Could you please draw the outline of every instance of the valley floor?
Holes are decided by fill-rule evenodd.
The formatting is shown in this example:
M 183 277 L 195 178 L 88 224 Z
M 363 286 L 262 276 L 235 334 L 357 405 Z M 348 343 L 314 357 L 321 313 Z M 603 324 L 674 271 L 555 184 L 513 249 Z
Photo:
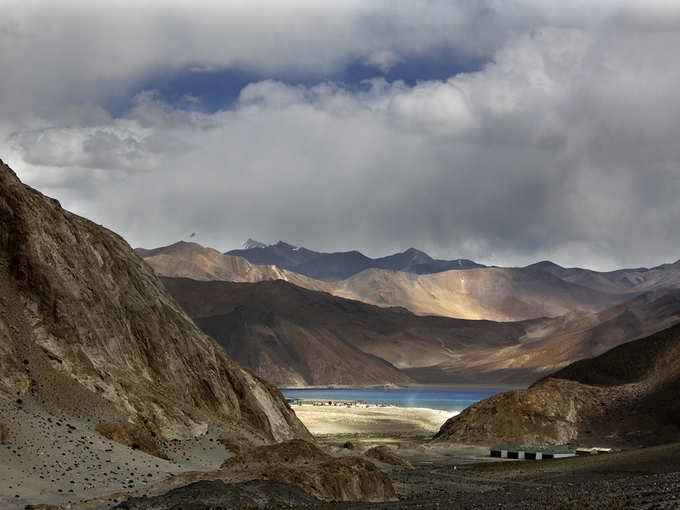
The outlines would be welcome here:
M 370 504 L 328 504 L 317 507 L 323 509 L 424 509 L 512 509 L 516 508 L 537 509 L 680 509 L 680 443 L 595 456 L 539 461 L 489 461 L 487 448 L 456 445 L 420 444 L 406 440 L 391 441 L 383 437 L 380 442 L 393 445 L 401 456 L 411 461 L 414 466 L 412 470 L 381 465 L 390 474 L 400 499 L 398 503 Z M 344 437 L 328 438 L 324 441 L 330 444 L 338 444 Z M 365 448 L 380 441 L 366 438 L 364 442 Z
M 604 508 L 625 509 L 680 508 L 680 443 L 603 455 L 558 460 L 522 461 L 491 459 L 487 447 L 429 442 L 432 433 L 450 413 L 442 411 L 386 407 L 357 408 L 293 406 L 327 452 L 337 457 L 361 455 L 373 446 L 384 445 L 413 465 L 413 469 L 373 461 L 391 477 L 400 501 L 387 503 L 311 503 L 311 507 L 331 510 L 390 509 L 483 509 L 516 508 L 559 509 Z M 11 435 L 8 443 L 0 446 L 0 508 L 21 510 L 28 504 L 51 503 L 75 509 L 104 510 L 115 506 L 132 494 L 145 496 L 148 487 L 173 474 L 185 471 L 213 471 L 231 454 L 212 436 L 171 444 L 166 461 L 107 440 L 92 430 L 92 424 L 72 421 L 24 406 L 22 410 L 14 406 L 1 410 Z M 239 509 L 232 495 L 218 492 L 211 501 L 224 502 L 212 508 Z M 148 498 L 133 508 L 154 509 L 152 498 Z M 286 491 L 285 487 L 265 486 L 264 491 Z
M 330 434 L 376 434 L 380 435 L 401 434 L 431 436 L 438 431 L 443 423 L 455 413 L 441 410 L 418 408 L 406 408 L 390 406 L 382 407 L 373 406 L 369 407 L 295 405 L 291 408 L 314 436 L 322 436 Z

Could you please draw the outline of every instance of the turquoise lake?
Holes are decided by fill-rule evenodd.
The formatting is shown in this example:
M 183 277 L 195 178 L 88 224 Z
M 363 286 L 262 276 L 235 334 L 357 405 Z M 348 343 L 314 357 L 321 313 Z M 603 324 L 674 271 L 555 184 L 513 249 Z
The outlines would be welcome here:
M 365 403 L 391 405 L 399 407 L 411 407 L 437 409 L 458 412 L 478 401 L 504 391 L 508 391 L 508 388 L 496 388 L 487 387 L 483 388 L 411 388 L 387 389 L 281 389 L 286 398 L 298 398 L 304 400 L 358 400 Z

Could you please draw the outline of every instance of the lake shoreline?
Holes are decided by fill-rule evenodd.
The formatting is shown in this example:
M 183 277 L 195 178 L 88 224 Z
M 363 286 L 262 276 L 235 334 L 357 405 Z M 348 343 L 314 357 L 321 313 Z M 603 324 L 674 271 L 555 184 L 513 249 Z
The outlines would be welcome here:
M 481 384 L 463 384 L 457 383 L 455 384 L 431 384 L 397 385 L 386 384 L 384 385 L 330 385 L 308 386 L 276 386 L 280 391 L 297 390 L 399 390 L 417 389 L 431 390 L 482 389 L 500 389 L 506 391 L 525 389 L 530 385 L 514 385 L 489 383 Z

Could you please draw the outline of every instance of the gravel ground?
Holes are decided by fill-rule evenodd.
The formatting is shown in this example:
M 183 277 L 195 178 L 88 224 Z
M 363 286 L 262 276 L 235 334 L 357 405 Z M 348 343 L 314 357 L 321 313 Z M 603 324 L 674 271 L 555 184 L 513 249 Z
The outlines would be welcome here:
M 417 468 L 410 470 L 393 468 L 390 473 L 401 499 L 399 503 L 371 504 L 328 504 L 317 507 L 324 509 L 479 509 L 560 509 L 564 510 L 593 509 L 680 509 L 680 443 L 605 455 L 546 461 L 473 462 L 477 451 L 472 450 L 462 457 L 456 457 L 456 447 L 447 455 L 442 451 L 431 454 L 430 460 L 420 451 L 401 448 L 398 453 L 413 462 Z

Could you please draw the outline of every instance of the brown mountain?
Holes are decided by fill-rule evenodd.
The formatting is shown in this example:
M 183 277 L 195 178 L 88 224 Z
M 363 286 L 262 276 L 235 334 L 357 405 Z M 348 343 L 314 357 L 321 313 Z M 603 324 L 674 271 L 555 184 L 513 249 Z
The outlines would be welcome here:
M 680 406 L 677 399 L 680 389 L 680 324 L 647 337 L 621 345 L 597 357 L 576 362 L 546 378 L 539 381 L 527 389 L 500 394 L 475 404 L 446 422 L 435 437 L 438 441 L 529 444 L 634 445 L 650 445 L 680 440 Z
M 333 293 L 339 296 L 355 299 L 381 306 L 402 306 L 418 314 L 434 314 L 459 318 L 510 321 L 562 315 L 576 309 L 588 311 L 599 311 L 620 301 L 620 297 L 567 282 L 547 272 L 520 268 L 475 268 L 464 270 L 452 270 L 434 274 L 418 275 L 402 272 L 370 269 L 341 282 Z
M 234 362 L 218 344 L 201 332 L 181 310 L 152 271 L 118 235 L 62 209 L 59 203 L 22 184 L 11 169 L 0 161 L 0 374 L 0 403 L 14 402 L 47 409 L 54 413 L 95 424 L 105 422 L 131 422 L 164 439 L 191 437 L 203 432 L 212 424 L 267 442 L 310 436 L 274 387 Z
M 680 287 L 680 260 L 672 264 L 664 264 L 651 268 L 624 269 L 607 272 L 600 272 L 579 268 L 565 268 L 549 261 L 544 261 L 528 266 L 528 268 L 550 273 L 568 282 L 573 283 L 599 291 L 612 294 L 635 294 L 663 289 Z
M 187 279 L 163 278 L 166 287 L 204 332 L 212 336 L 237 360 L 261 375 L 281 385 L 348 384 L 352 385 L 429 383 L 442 384 L 461 382 L 527 384 L 576 360 L 597 355 L 623 342 L 655 332 L 680 321 L 680 291 L 661 291 L 640 296 L 631 301 L 599 313 L 576 312 L 562 317 L 507 323 L 456 319 L 432 316 L 417 316 L 404 309 L 379 307 L 303 289 L 282 281 L 241 284 L 225 282 L 200 282 Z
M 282 281 L 251 284 L 224 282 L 203 282 L 187 279 L 163 278 L 166 287 L 200 327 L 218 341 L 236 360 L 280 385 L 310 385 L 333 384 L 365 385 L 390 383 L 407 384 L 417 382 L 399 369 L 414 366 L 430 365 L 439 360 L 482 348 L 496 348 L 509 344 L 526 330 L 526 324 L 501 324 L 484 321 L 459 320 L 440 317 L 420 317 L 400 308 L 383 308 L 304 289 Z
M 388 269 L 420 274 L 434 273 L 454 269 L 466 269 L 483 266 L 467 259 L 445 260 L 436 260 L 423 252 L 412 248 L 396 254 L 374 259 L 368 257 L 357 251 L 327 253 L 317 252 L 280 241 L 270 245 L 249 239 L 244 245 L 244 249 L 232 250 L 226 254 L 242 257 L 255 264 L 274 265 L 320 280 L 332 282 L 342 280 L 370 268 Z
M 327 291 L 331 290 L 332 286 L 326 283 L 271 265 L 255 265 L 241 257 L 222 254 L 216 250 L 204 247 L 196 243 L 181 241 L 171 245 L 154 249 L 136 248 L 136 253 L 145 259 L 159 276 L 184 277 L 204 281 L 217 280 L 239 282 L 254 282 L 281 279 L 309 289 Z
M 460 318 L 511 321 L 561 315 L 573 310 L 598 311 L 632 296 L 605 293 L 568 282 L 546 271 L 521 268 L 482 268 L 444 271 L 433 274 L 418 274 L 380 269 L 369 269 L 338 282 L 324 282 L 273 266 L 255 265 L 239 257 L 221 254 L 215 250 L 192 243 L 182 242 L 154 250 L 136 249 L 138 253 L 150 264 L 159 276 L 185 277 L 197 280 L 218 280 L 240 282 L 252 282 L 281 279 L 309 289 L 324 291 L 339 296 L 385 307 L 399 306 L 421 315 L 437 315 Z

